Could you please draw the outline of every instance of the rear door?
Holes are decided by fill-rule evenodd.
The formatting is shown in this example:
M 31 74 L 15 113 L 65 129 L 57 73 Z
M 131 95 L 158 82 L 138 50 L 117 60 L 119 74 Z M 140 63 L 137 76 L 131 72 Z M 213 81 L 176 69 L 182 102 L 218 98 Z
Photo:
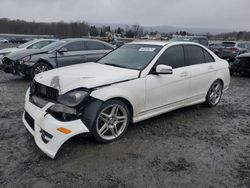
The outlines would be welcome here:
M 94 62 L 96 61 L 112 50 L 114 49 L 112 47 L 105 44 L 101 42 L 95 41 L 85 41 L 85 50 L 84 54 L 86 57 L 85 61 L 88 62 Z
M 67 50 L 66 52 L 58 53 L 57 52 L 57 57 L 58 65 L 59 67 L 71 65 L 86 62 L 86 57 L 83 52 L 84 52 L 84 42 L 82 41 L 74 41 L 67 44 L 60 48 L 63 48 Z
M 147 111 L 154 110 L 158 110 L 162 108 L 169 108 L 178 107 L 186 104 L 186 99 L 188 96 L 189 78 L 189 74 L 187 69 L 184 65 L 184 50 L 182 45 L 178 45 L 167 48 L 166 50 L 161 56 L 158 60 L 153 69 L 160 64 L 170 65 L 173 69 L 173 74 L 157 74 L 159 75 L 151 74 L 147 75 L 146 80 L 146 105 Z
M 184 45 L 186 59 L 185 64 L 188 70 L 190 77 L 190 81 L 189 94 L 188 99 L 189 97 L 189 103 L 195 102 L 195 101 L 204 99 L 207 93 L 207 91 L 216 75 L 216 64 L 214 58 L 203 48 L 199 46 L 193 45 Z

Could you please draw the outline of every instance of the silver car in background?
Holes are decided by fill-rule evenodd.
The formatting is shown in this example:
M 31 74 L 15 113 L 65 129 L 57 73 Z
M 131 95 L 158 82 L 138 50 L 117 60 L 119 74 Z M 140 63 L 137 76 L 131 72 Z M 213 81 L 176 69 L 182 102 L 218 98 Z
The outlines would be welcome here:
M 219 56 L 224 59 L 228 59 L 230 61 L 234 61 L 236 56 L 244 53 L 248 51 L 248 43 L 246 42 L 240 42 L 236 41 L 230 42 L 231 41 L 229 41 L 222 42 L 222 44 L 223 47 L 219 53 Z
M 0 51 L 0 60 L 5 56 L 12 52 L 14 52 L 26 49 L 40 49 L 58 40 L 55 39 L 35 39 L 33 40 L 20 45 L 17 47 L 5 48 L 1 50 Z
M 70 65 L 96 61 L 106 54 L 115 48 L 111 45 L 102 41 L 90 39 L 76 38 L 66 39 L 60 40 L 49 45 L 39 50 L 38 49 L 30 50 L 24 50 L 16 52 L 11 53 L 3 58 L 3 68 L 4 72 L 8 73 L 17 74 L 21 73 L 25 75 L 29 76 L 33 78 L 36 74 L 52 69 L 66 66 Z

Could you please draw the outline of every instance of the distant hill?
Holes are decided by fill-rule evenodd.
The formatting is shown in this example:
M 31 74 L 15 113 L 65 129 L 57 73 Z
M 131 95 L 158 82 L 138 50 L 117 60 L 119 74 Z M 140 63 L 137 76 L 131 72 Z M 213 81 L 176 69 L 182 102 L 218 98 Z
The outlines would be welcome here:
M 177 31 L 185 31 L 190 33 L 199 34 L 207 34 L 205 33 L 217 34 L 222 33 L 231 32 L 233 31 L 228 29 L 212 28 L 202 28 L 188 27 L 190 28 L 184 27 L 178 27 L 162 25 L 163 26 L 143 26 L 144 30 L 145 31 L 152 32 L 157 31 L 162 33 L 163 32 L 170 32 L 174 33 Z M 133 25 L 131 24 L 118 24 L 100 23 L 89 23 L 90 25 L 94 25 L 97 27 L 101 27 L 105 25 L 106 26 L 110 26 L 113 30 L 118 28 L 119 27 L 125 29 L 127 28 L 125 27 L 130 27 Z

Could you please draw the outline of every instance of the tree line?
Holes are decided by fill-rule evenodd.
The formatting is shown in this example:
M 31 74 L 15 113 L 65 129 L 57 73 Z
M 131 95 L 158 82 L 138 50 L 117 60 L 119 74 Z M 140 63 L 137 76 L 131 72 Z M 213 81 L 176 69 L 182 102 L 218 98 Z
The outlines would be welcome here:
M 119 27 L 112 31 L 110 26 L 105 26 L 99 27 L 93 26 L 89 26 L 89 24 L 85 22 L 72 22 L 68 23 L 63 21 L 59 22 L 43 23 L 45 22 L 30 22 L 22 20 L 16 19 L 18 20 L 11 20 L 7 18 L 0 18 L 0 33 L 17 34 L 43 35 L 52 35 L 56 37 L 81 37 L 90 35 L 91 36 L 96 36 L 105 37 L 111 33 L 119 34 L 123 37 L 133 38 L 137 38 L 143 36 L 143 28 L 139 24 L 131 25 L 133 26 L 128 26 L 124 29 Z
M 42 35 L 53 35 L 59 37 L 78 37 L 87 36 L 89 31 L 89 26 L 87 23 L 83 22 L 75 22 L 67 23 L 62 21 L 60 22 L 42 23 L 44 22 L 29 22 L 21 20 L 12 20 L 5 18 L 1 18 L 0 21 L 0 33 L 21 34 Z

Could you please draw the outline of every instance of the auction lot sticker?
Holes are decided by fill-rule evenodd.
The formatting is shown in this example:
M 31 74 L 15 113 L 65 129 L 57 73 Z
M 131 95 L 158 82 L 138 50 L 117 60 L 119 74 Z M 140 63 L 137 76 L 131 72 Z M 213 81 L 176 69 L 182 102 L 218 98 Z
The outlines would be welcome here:
M 143 47 L 139 49 L 139 51 L 144 52 L 154 52 L 155 48 Z

